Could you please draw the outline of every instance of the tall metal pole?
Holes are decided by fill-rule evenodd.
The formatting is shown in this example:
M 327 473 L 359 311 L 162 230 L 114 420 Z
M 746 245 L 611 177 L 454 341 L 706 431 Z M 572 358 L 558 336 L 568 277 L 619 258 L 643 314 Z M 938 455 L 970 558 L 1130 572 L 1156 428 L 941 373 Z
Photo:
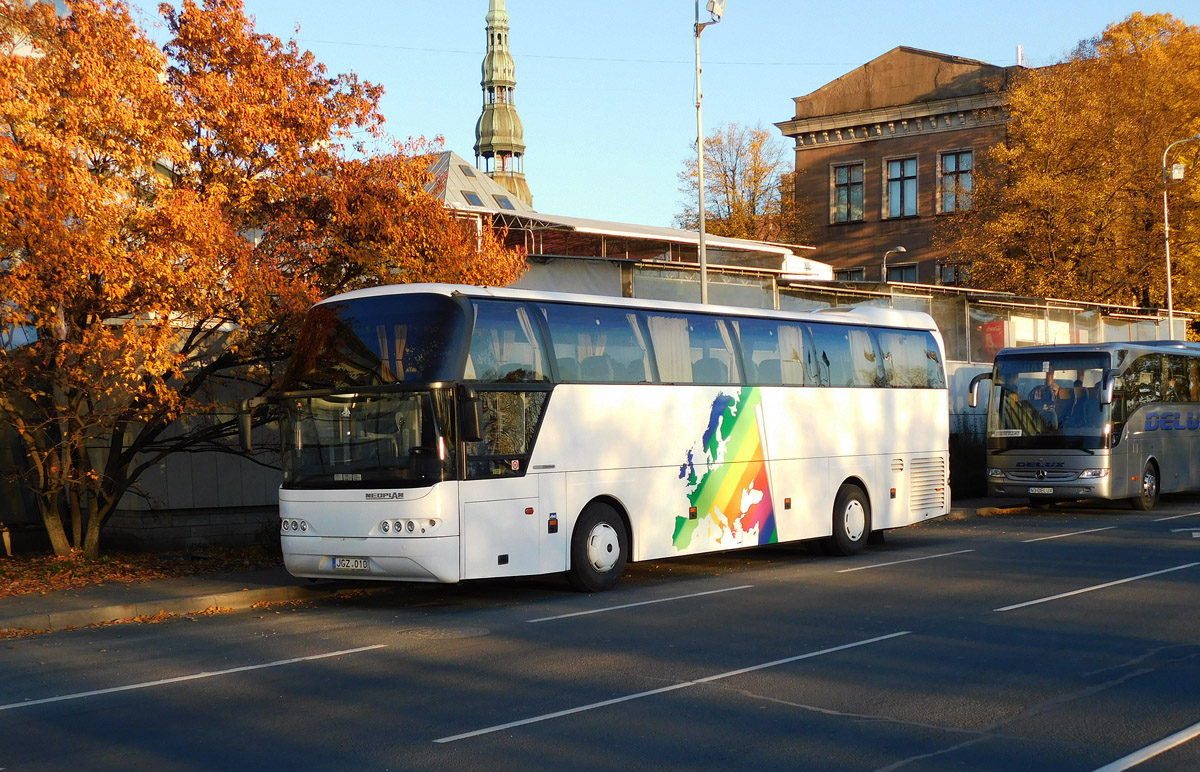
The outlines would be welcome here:
M 1174 333 L 1172 279 L 1169 236 L 1168 189 L 1167 157 L 1170 149 L 1179 144 L 1200 140 L 1200 132 L 1197 135 L 1170 143 L 1164 151 L 1162 161 L 1163 202 L 1166 280 L 1168 319 L 1168 339 L 1172 338 Z
M 706 226 L 704 160 L 701 108 L 702 100 L 700 54 L 700 37 L 704 26 L 700 22 L 700 0 L 695 1 L 695 63 L 696 85 L 696 110 L 698 161 L 698 258 L 700 274 L 700 302 L 706 305 L 708 301 L 708 292 L 705 230 Z

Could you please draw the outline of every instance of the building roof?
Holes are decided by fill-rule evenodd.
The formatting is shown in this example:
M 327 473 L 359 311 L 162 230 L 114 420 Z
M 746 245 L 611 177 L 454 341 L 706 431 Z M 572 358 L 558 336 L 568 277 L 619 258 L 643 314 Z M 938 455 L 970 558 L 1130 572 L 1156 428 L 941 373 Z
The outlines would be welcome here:
M 699 232 L 667 227 L 621 223 L 588 218 L 542 213 L 525 204 L 452 151 L 440 153 L 430 170 L 435 178 L 427 188 L 455 210 L 491 217 L 496 225 L 506 229 L 506 244 L 524 247 L 531 256 L 553 256 L 693 264 L 697 262 Z M 831 266 L 811 259 L 812 247 L 724 237 L 705 234 L 707 260 L 712 267 L 725 266 L 781 272 L 791 277 L 817 280 L 833 278 Z M 512 207 L 505 207 L 497 202 L 503 197 Z M 479 203 L 468 199 L 473 194 Z
M 457 210 L 488 212 L 532 212 L 536 210 L 461 157 L 450 150 L 438 155 L 429 170 L 434 176 L 434 181 L 427 185 L 427 190 L 436 194 L 450 207 Z
M 1019 66 L 1003 67 L 976 60 L 903 46 L 899 46 L 881 55 L 805 96 L 795 98 L 794 121 L 817 117 L 998 93 L 1006 88 L 1012 72 L 1023 69 Z

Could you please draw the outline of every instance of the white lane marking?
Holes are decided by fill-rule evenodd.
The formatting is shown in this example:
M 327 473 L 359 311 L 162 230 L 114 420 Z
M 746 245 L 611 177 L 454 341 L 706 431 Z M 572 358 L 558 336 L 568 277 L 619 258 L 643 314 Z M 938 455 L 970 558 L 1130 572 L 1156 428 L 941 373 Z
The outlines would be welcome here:
M 1187 564 L 1093 586 L 1021 603 L 995 609 L 996 612 L 1004 612 L 1081 594 L 1172 572 L 1200 566 L 1200 562 L 1193 562 Z
M 102 695 L 171 684 L 287 665 L 364 652 L 386 647 L 386 643 L 352 649 L 246 666 L 211 672 L 206 672 L 140 683 L 85 692 L 4 705 L 0 705 L 0 711 L 73 700 Z
M 1093 772 L 1121 772 L 1139 764 L 1155 756 L 1200 736 L 1200 722 L 1148 746 L 1099 768 Z
M 850 649 L 910 634 L 911 630 L 894 633 L 748 667 L 656 689 L 533 717 L 434 740 L 437 743 L 447 743 L 571 715 L 715 681 L 743 674 Z
M 691 594 L 608 607 L 585 611 L 527 620 L 530 624 L 606 612 L 671 601 L 698 597 L 727 592 L 752 588 L 753 584 L 708 591 Z
M 1109 530 L 1116 528 L 1116 526 L 1108 526 L 1110 527 L 1099 528 L 1075 532 L 1054 535 L 1025 540 L 1021 543 L 1030 543 L 1067 537 Z
M 951 556 L 974 552 L 974 549 L 969 549 L 953 552 L 907 559 L 883 563 L 838 570 L 837 573 L 845 573 L 889 566 L 931 559 Z
M 1171 516 L 1156 519 L 1152 522 L 1161 522 L 1173 520 L 1180 519 L 1193 516 L 1200 515 L 1200 511 L 1196 511 L 1198 512 L 1193 512 L 1179 515 Z

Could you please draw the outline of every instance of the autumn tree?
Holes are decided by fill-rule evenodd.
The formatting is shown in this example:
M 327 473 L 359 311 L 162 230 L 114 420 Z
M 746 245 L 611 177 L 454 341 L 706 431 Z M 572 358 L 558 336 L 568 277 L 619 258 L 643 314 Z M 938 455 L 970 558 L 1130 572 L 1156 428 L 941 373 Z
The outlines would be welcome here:
M 101 527 L 144 472 L 175 451 L 227 450 L 233 422 L 223 402 L 269 386 L 296 333 L 299 317 L 312 301 L 337 291 L 387 282 L 428 280 L 507 284 L 524 268 L 523 256 L 504 249 L 495 236 L 462 225 L 429 190 L 427 146 L 419 142 L 349 159 L 345 143 L 365 136 L 385 141 L 378 106 L 381 89 L 350 75 L 329 76 L 310 54 L 255 31 L 238 0 L 220 0 L 161 7 L 173 38 L 162 52 L 135 28 L 123 0 L 76 0 L 68 18 L 55 15 L 52 5 L 0 0 L 0 29 L 7 30 L 0 69 L 0 420 L 18 435 L 28 458 L 27 483 L 35 492 L 54 551 L 98 555 Z
M 749 128 L 737 123 L 726 123 L 717 127 L 704 141 L 705 210 L 706 232 L 723 236 L 798 244 L 804 240 L 803 208 L 796 205 L 794 179 L 790 171 L 789 157 L 782 141 L 760 126 Z M 685 170 L 679 174 L 680 190 L 685 196 L 684 209 L 675 217 L 678 228 L 698 229 L 698 188 L 697 159 L 694 155 L 684 162 Z
M 1008 139 L 977 163 L 972 210 L 946 219 L 939 238 L 968 270 L 971 284 L 982 288 L 1117 304 L 1165 303 L 1162 155 L 1170 142 L 1200 132 L 1200 29 L 1170 16 L 1134 14 L 1080 45 L 1067 62 L 1027 72 L 1009 91 Z M 1167 163 L 1185 162 L 1190 170 L 1186 181 L 1170 184 L 1171 249 L 1175 305 L 1200 309 L 1200 142 L 1176 147 Z

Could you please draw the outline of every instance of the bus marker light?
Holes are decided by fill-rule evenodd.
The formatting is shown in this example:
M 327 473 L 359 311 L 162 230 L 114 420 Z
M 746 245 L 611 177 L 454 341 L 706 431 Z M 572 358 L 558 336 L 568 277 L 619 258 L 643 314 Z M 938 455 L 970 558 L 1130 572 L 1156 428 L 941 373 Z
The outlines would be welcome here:
M 534 513 L 534 508 L 532 507 L 529 507 L 525 508 L 525 514 L 528 515 L 533 515 Z
M 785 510 L 790 510 L 791 508 L 792 503 L 790 498 L 785 498 L 784 501 L 784 506 Z
M 551 513 L 550 517 L 548 521 L 548 533 L 553 534 L 558 532 L 558 521 L 555 513 Z
M 897 489 L 895 488 L 891 488 L 890 491 L 890 498 L 892 499 L 896 499 L 897 495 Z
M 689 507 L 688 513 L 689 519 L 697 519 L 697 508 L 693 506 L 694 507 Z

